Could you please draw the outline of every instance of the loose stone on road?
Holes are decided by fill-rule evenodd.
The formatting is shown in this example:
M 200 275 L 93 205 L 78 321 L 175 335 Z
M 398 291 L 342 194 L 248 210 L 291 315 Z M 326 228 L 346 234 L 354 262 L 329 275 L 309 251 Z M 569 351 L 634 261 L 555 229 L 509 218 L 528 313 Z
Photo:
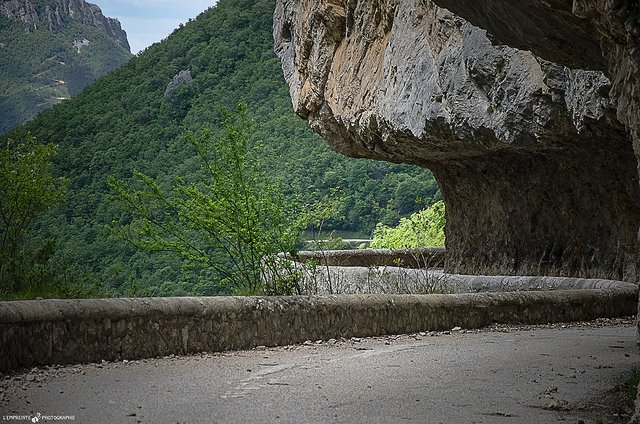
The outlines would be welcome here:
M 529 327 L 518 329 L 503 327 L 479 331 L 458 330 L 446 332 L 345 340 L 309 341 L 303 345 L 144 360 L 34 369 L 4 377 L 0 383 L 0 415 L 75 415 L 76 422 L 87 423 L 482 423 L 624 422 L 629 419 L 609 405 L 613 389 L 628 378 L 630 370 L 639 364 L 633 321 L 610 320 L 580 325 Z

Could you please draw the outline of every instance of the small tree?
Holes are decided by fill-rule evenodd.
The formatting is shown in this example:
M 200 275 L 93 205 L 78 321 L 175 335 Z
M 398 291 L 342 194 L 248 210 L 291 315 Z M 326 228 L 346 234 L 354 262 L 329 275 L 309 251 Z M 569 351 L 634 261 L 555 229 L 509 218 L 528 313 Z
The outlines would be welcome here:
M 52 160 L 56 153 L 56 146 L 52 144 L 39 144 L 31 134 L 27 134 L 23 140 L 9 139 L 0 149 L 0 290 L 9 293 L 22 287 L 27 274 L 26 270 L 31 266 L 30 254 L 25 251 L 24 243 L 36 220 L 45 212 L 62 200 L 66 193 L 67 179 L 55 177 L 51 172 Z
M 173 187 L 166 191 L 152 178 L 140 172 L 134 173 L 141 188 L 135 191 L 122 182 L 111 180 L 109 184 L 114 192 L 114 198 L 122 204 L 130 222 L 113 226 L 117 236 L 149 251 L 173 252 L 195 266 L 214 270 L 221 282 L 232 287 L 236 294 L 289 294 L 295 291 L 295 281 L 270 279 L 270 285 L 266 284 L 262 274 L 265 267 L 269 269 L 271 275 L 278 274 L 278 264 L 273 255 L 281 251 L 293 253 L 304 226 L 296 217 L 295 206 L 286 199 L 280 186 L 261 169 L 255 152 L 261 145 L 250 146 L 251 124 L 248 120 L 245 106 L 239 104 L 236 116 L 225 112 L 224 135 L 215 139 L 207 128 L 198 134 L 189 133 L 187 137 L 197 154 L 201 165 L 201 180 L 188 182 L 176 177 Z

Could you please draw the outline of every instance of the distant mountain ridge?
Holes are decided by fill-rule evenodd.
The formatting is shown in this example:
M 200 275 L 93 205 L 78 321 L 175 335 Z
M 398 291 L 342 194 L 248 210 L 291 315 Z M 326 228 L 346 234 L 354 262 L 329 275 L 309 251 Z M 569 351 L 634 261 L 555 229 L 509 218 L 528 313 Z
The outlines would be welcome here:
M 0 5 L 0 12 L 10 19 L 30 24 L 25 30 L 36 30 L 43 25 L 49 31 L 54 32 L 61 31 L 65 26 L 65 21 L 69 18 L 81 24 L 99 29 L 122 45 L 125 49 L 130 50 L 126 32 L 122 28 L 120 23 L 117 19 L 105 17 L 97 5 L 80 0 L 57 0 L 49 4 L 30 0 L 5 0 Z
M 97 78 L 120 66 L 132 56 L 126 33 L 117 19 L 105 17 L 97 5 L 81 0 L 3 0 L 0 4 L 0 133 L 4 133 L 16 125 L 31 118 L 43 110 L 78 93 Z

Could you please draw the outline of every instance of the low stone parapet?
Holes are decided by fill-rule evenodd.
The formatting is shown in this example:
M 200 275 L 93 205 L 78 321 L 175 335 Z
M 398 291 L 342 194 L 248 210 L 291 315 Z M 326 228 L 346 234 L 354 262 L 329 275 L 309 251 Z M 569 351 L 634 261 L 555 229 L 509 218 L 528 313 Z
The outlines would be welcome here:
M 295 259 L 297 262 L 308 263 L 312 262 L 321 266 L 365 267 L 384 266 L 392 266 L 415 269 L 416 268 L 442 268 L 444 265 L 446 251 L 444 247 L 430 247 L 426 248 L 384 249 L 327 250 L 323 251 L 302 251 L 298 252 Z M 281 258 L 288 257 L 288 255 L 281 254 Z
M 480 293 L 417 295 L 374 295 L 370 294 L 327 296 L 255 297 L 208 297 L 74 300 L 51 300 L 0 302 L 0 371 L 5 372 L 22 367 L 151 357 L 175 354 L 246 349 L 262 345 L 271 346 L 292 344 L 304 341 L 357 336 L 361 337 L 449 329 L 454 327 L 475 328 L 497 323 L 512 324 L 531 324 L 582 320 L 633 315 L 637 309 L 638 289 L 634 284 L 606 280 L 562 279 L 546 279 L 547 288 L 528 286 L 526 291 Z M 527 277 L 538 282 L 538 277 Z

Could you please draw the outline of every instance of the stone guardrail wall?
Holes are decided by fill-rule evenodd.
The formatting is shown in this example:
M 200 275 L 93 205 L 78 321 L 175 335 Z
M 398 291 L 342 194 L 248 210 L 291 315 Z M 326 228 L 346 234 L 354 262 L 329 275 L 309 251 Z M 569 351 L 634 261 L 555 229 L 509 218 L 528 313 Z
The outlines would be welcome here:
M 245 349 L 262 345 L 271 346 L 299 343 L 304 341 L 357 336 L 361 337 L 455 328 L 477 328 L 495 323 L 527 324 L 587 320 L 603 317 L 635 315 L 639 289 L 633 284 L 606 280 L 558 279 L 554 287 L 530 287 L 541 291 L 416 295 L 365 295 L 266 297 L 141 298 L 133 299 L 59 300 L 0 302 L 0 371 L 5 372 L 17 368 L 44 365 L 141 358 L 175 354 Z
M 368 249 L 346 250 L 306 251 L 299 251 L 295 259 L 298 262 L 306 263 L 313 261 L 322 266 L 338 266 L 349 267 L 358 266 L 362 267 L 385 266 L 400 266 L 404 268 L 443 268 L 447 250 L 443 247 L 427 247 L 429 248 L 399 249 Z M 280 257 L 290 257 L 281 254 Z

